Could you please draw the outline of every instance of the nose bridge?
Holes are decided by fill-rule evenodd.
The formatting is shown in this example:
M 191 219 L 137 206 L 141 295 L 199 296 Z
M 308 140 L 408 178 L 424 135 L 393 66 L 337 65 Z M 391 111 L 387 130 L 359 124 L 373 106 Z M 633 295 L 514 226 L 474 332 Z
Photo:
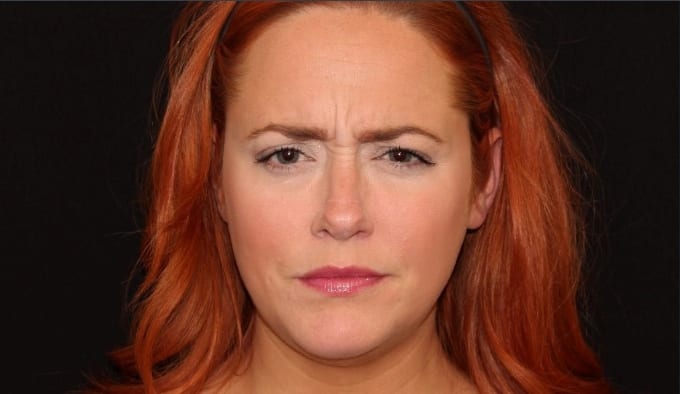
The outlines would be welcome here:
M 371 230 L 365 207 L 365 189 L 363 185 L 360 167 L 354 157 L 345 157 L 329 161 L 324 175 L 325 195 L 321 210 L 314 227 L 315 235 L 329 235 L 334 238 L 344 240 L 359 235 L 366 235 Z
M 327 205 L 356 205 L 360 200 L 360 178 L 359 169 L 356 161 L 349 158 L 341 160 L 330 160 L 327 176 Z

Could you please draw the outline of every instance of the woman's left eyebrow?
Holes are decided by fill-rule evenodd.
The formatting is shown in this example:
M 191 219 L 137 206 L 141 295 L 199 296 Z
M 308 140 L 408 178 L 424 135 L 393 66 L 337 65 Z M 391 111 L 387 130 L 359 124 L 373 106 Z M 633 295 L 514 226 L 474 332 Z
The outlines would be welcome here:
M 399 127 L 395 127 L 383 129 L 378 129 L 366 130 L 361 133 L 358 139 L 361 143 L 374 142 L 378 142 L 394 140 L 402 135 L 411 134 L 421 135 L 429 138 L 441 144 L 442 140 L 435 134 L 417 126 L 401 126 Z
M 297 141 L 316 140 L 325 141 L 328 137 L 327 131 L 321 128 L 286 125 L 275 123 L 270 123 L 267 126 L 253 130 L 248 134 L 247 139 L 253 139 L 267 132 L 275 132 Z M 420 127 L 410 126 L 404 126 L 365 130 L 360 133 L 358 139 L 360 143 L 381 142 L 393 140 L 403 135 L 408 134 L 422 135 L 431 139 L 439 143 L 443 140 L 435 134 Z

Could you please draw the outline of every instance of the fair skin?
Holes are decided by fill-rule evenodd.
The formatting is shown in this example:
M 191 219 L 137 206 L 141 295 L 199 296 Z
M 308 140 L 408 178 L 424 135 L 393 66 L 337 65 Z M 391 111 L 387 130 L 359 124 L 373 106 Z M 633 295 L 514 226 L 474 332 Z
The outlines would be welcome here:
M 495 164 L 489 179 L 474 191 L 467 115 L 453 106 L 450 76 L 456 69 L 442 58 L 427 38 L 403 20 L 364 10 L 311 7 L 273 23 L 250 45 L 243 59 L 237 95 L 228 107 L 221 178 L 218 187 L 220 213 L 227 224 L 239 272 L 256 308 L 252 353 L 249 367 L 220 392 L 257 393 L 425 393 L 476 392 L 470 382 L 444 354 L 435 329 L 436 301 L 453 270 L 466 232 L 482 224 L 496 188 L 500 145 L 499 132 L 490 132 Z M 348 267 L 360 271 L 356 278 L 344 271 L 320 288 L 305 278 L 317 270 Z

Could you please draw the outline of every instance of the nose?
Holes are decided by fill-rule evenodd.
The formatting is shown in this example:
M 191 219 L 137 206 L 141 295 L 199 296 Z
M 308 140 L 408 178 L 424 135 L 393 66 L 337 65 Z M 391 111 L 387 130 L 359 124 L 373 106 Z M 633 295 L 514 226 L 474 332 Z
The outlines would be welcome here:
M 331 237 L 337 240 L 347 240 L 357 237 L 364 237 L 372 233 L 373 227 L 365 208 L 366 198 L 366 188 L 362 186 L 362 181 L 359 170 L 355 164 L 345 163 L 332 164 L 324 176 L 324 196 L 321 208 L 316 216 L 312 225 L 312 233 L 318 237 Z

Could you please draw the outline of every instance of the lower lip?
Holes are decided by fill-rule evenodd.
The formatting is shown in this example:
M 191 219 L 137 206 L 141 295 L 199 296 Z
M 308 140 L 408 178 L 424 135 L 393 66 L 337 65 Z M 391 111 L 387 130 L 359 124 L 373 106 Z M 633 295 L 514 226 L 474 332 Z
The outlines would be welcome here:
M 362 290 L 375 285 L 384 278 L 381 276 L 368 276 L 366 277 L 320 277 L 302 278 L 301 281 L 306 285 L 325 294 L 332 296 L 345 296 L 355 294 Z

